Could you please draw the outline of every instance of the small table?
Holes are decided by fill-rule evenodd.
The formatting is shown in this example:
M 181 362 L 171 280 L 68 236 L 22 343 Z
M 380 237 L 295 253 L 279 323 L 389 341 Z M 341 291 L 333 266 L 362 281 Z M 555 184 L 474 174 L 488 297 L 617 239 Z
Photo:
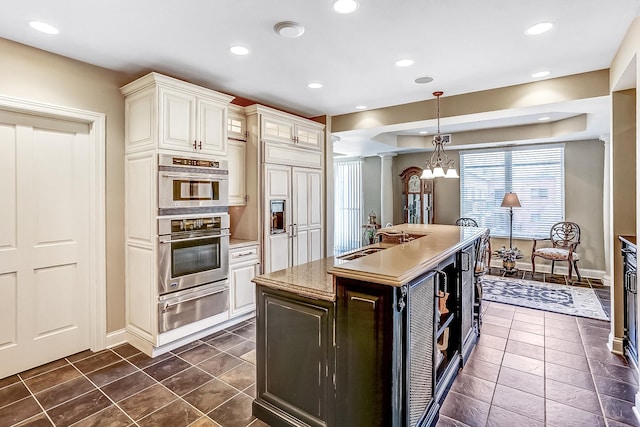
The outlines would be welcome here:
M 514 274 L 518 273 L 518 269 L 516 267 L 516 260 L 523 258 L 523 256 L 519 250 L 508 249 L 504 248 L 500 248 L 494 252 L 494 257 L 502 259 L 503 266 L 501 272 L 505 274 Z M 512 253 L 510 257 L 511 259 L 506 259 L 509 255 L 510 251 Z

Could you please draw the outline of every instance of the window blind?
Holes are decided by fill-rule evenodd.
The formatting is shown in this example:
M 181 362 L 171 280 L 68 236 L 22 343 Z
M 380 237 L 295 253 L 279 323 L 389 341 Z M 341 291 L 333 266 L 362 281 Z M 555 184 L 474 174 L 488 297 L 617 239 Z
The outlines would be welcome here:
M 515 147 L 507 149 L 473 150 L 460 152 L 460 175 L 461 217 L 473 217 L 481 226 L 491 228 L 491 236 L 504 237 L 509 236 L 509 208 L 500 207 L 505 193 L 511 191 L 518 195 L 522 208 L 513 208 L 513 238 L 524 238 L 547 237 L 552 224 L 564 220 L 565 207 L 564 144 L 539 147 Z
M 334 195 L 335 199 L 334 206 L 334 253 L 337 255 L 361 247 L 363 214 L 362 165 L 362 161 L 358 159 L 356 160 L 342 160 L 334 162 Z

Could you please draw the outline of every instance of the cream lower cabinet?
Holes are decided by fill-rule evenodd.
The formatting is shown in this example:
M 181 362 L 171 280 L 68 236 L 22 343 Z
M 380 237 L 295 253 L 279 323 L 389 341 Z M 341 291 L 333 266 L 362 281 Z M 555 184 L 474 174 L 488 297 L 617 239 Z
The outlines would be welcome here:
M 258 245 L 253 245 L 230 249 L 229 254 L 229 268 L 230 296 L 229 313 L 230 317 L 241 315 L 255 310 L 255 284 L 251 281 L 255 276 L 259 274 L 259 264 Z
M 264 164 L 265 181 L 265 218 L 264 229 L 265 261 L 264 272 L 270 272 L 313 261 L 321 258 L 323 253 L 322 218 L 322 173 L 319 169 L 270 164 Z M 283 210 L 282 215 L 277 211 Z

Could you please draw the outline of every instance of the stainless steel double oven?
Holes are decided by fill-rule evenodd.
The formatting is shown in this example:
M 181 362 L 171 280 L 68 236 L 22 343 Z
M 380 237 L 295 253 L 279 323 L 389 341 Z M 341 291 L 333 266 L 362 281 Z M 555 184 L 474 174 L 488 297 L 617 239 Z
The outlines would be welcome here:
M 226 161 L 206 160 L 159 154 L 158 214 L 158 256 L 159 298 L 158 304 L 159 334 L 227 311 L 229 306 L 228 257 L 229 236 L 228 193 L 228 173 Z

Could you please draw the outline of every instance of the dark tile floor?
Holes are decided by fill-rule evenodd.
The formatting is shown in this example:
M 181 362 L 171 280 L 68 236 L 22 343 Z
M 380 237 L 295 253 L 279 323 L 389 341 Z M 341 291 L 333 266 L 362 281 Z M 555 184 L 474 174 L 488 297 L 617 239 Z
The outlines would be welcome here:
M 251 402 L 255 394 L 255 322 L 250 320 L 153 359 L 147 357 L 128 344 L 96 353 L 83 352 L 19 374 L 0 380 L 0 426 L 189 426 L 258 427 L 267 425 L 251 416 Z M 613 427 L 640 426 L 631 409 L 638 389 L 638 376 L 623 358 L 611 354 L 606 347 L 610 324 L 606 322 L 487 302 L 483 306 L 484 313 L 481 337 L 468 362 L 459 374 L 441 408 L 439 426 L 606 426 Z M 602 292 L 603 306 L 608 306 L 608 289 L 600 283 L 586 281 L 587 285 Z
M 152 359 L 127 344 L 96 353 L 86 351 L 0 380 L 0 426 L 121 426 L 165 426 L 178 427 L 189 426 L 258 427 L 267 425 L 251 416 L 251 403 L 255 395 L 255 322 L 250 320 Z
M 610 353 L 606 346 L 610 327 L 609 322 L 571 316 L 490 302 L 483 302 L 484 315 L 481 336 L 468 362 L 455 380 L 442 406 L 438 426 L 560 426 L 607 426 L 611 427 L 640 426 L 632 410 L 638 386 L 638 376 L 624 358 Z

